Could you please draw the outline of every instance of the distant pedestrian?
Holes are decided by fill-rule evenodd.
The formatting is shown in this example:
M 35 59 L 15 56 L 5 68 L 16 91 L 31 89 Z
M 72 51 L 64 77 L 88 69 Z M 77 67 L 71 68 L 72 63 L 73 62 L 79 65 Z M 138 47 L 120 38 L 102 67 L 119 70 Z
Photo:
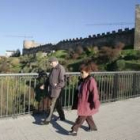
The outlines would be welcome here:
M 79 128 L 84 122 L 85 120 L 88 123 L 89 127 L 89 131 L 97 131 L 97 128 L 92 117 L 93 114 L 97 113 L 100 105 L 99 97 L 98 92 L 97 85 L 95 79 L 91 76 L 90 75 L 91 69 L 90 65 L 86 64 L 82 64 L 80 68 L 81 76 L 82 80 L 79 80 L 82 82 L 79 84 L 78 91 L 78 103 L 77 108 L 78 116 L 74 124 L 71 128 L 71 131 L 68 133 L 71 135 L 76 136 Z
M 51 57 L 49 60 L 49 62 L 52 67 L 52 68 L 49 75 L 48 82 L 48 87 L 49 91 L 48 91 L 51 102 L 50 109 L 49 113 L 47 117 L 42 123 L 43 124 L 49 124 L 51 120 L 53 113 L 54 109 L 56 108 L 56 109 L 59 115 L 60 119 L 60 120 L 64 121 L 65 120 L 65 116 L 64 112 L 62 108 L 60 97 L 61 90 L 62 90 L 65 84 L 64 75 L 65 77 L 65 70 L 63 66 L 59 64 L 58 59 L 55 57 Z
M 37 80 L 37 83 L 35 89 L 35 98 L 38 103 L 38 112 L 43 111 L 47 111 L 49 106 L 49 102 L 48 98 L 47 94 L 48 95 L 46 83 L 48 79 L 48 76 L 46 72 L 42 70 L 38 72 L 38 76 L 36 80 Z

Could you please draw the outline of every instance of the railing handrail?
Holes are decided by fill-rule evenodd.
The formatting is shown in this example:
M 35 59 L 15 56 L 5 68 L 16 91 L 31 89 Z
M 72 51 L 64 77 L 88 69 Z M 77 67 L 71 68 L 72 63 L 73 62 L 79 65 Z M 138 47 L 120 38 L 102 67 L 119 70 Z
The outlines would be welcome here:
M 100 72 L 91 72 L 91 74 L 115 74 L 128 73 L 140 73 L 140 71 L 102 71 Z M 29 76 L 38 75 L 38 73 L 15 73 L 9 74 L 11 73 L 4 73 L 6 74 L 2 73 L 4 74 L 0 74 L 0 76 Z M 69 75 L 74 74 L 75 75 L 76 74 L 80 74 L 80 72 L 66 72 L 66 74 L 71 74 Z

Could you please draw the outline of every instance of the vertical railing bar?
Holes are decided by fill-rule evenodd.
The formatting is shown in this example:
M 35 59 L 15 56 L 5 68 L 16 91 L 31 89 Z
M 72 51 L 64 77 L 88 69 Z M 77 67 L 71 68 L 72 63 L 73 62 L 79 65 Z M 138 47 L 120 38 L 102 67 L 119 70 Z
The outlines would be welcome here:
M 121 73 L 120 82 L 120 87 L 121 99 L 123 99 L 123 75 Z
M 19 90 L 20 86 L 19 77 L 18 75 L 16 79 L 17 81 L 17 88 L 18 100 L 18 114 L 20 114 L 20 100 L 21 96 Z
M 18 75 L 19 85 L 19 91 L 20 95 L 19 102 L 20 108 L 19 106 L 20 110 L 19 108 L 19 114 L 22 113 L 22 103 L 21 105 L 22 98 L 21 85 L 21 79 Z
M 107 101 L 109 101 L 109 97 L 108 94 L 109 96 L 108 89 L 108 74 L 106 74 L 106 85 L 105 83 L 106 87 L 105 90 L 107 91 L 105 91 L 107 95 Z
M 30 98 L 31 94 L 31 90 L 28 86 L 29 95 L 28 98 L 29 96 L 28 102 L 29 100 L 28 105 L 28 113 L 30 113 L 30 105 L 31 103 Z M 28 81 L 30 81 L 29 84 L 31 88 L 31 79 Z M 28 76 L 28 78 L 29 78 L 29 77 Z
M 104 89 L 104 90 L 106 97 L 105 95 L 105 99 L 108 103 L 108 96 L 107 98 L 108 94 L 107 96 L 108 93 L 106 91 L 107 88 L 106 87 L 106 78 L 107 80 L 106 75 L 105 73 L 104 78 L 105 80 L 103 80 L 104 82 L 104 87 L 103 85 Z
M 74 94 L 75 89 L 74 91 L 75 88 L 75 83 L 73 81 L 72 85 L 72 89 L 71 100 L 72 105 L 73 104 Z M 74 76 L 76 75 L 74 75 L 72 80 L 76 78 Z
M 125 98 L 127 90 L 127 86 L 126 77 L 126 73 L 124 76 L 124 86 L 125 84 L 124 88 L 125 86 L 124 90 L 125 92 L 124 91 L 125 95 L 124 98 Z
M 105 102 L 105 95 L 103 91 L 103 75 L 100 75 L 101 77 L 100 76 L 101 80 L 100 78 L 101 86 L 102 98 L 103 102 Z
M 3 87 L 4 89 L 3 84 L 3 79 L 5 78 L 2 77 L 1 90 L 1 118 L 3 115 L 3 110 L 2 105 L 3 99 L 2 101 L 3 97 Z
M 125 77 L 126 76 L 122 75 L 122 88 L 121 93 L 122 91 L 122 96 L 124 96 L 124 88 L 127 86 L 123 83 L 125 82 Z M 122 98 L 123 100 L 123 97 Z
M 109 79 L 110 81 L 109 77 L 110 79 L 109 74 L 107 74 L 107 83 L 108 87 L 107 89 L 108 99 L 109 102 L 110 98 L 110 92 L 109 94 L 110 90 L 110 86 Z
M 106 97 L 104 89 L 104 74 L 102 77 L 102 80 L 101 80 L 103 84 L 102 85 L 102 89 L 104 96 L 104 101 L 106 101 Z
M 68 97 L 68 109 L 70 105 L 70 96 L 71 84 L 69 84 L 69 88 Z
M 120 79 L 121 75 L 119 73 L 118 75 L 118 91 L 120 91 Z M 116 99 L 121 99 L 121 94 L 122 93 L 118 92 L 118 98 Z
M 8 116 L 8 98 L 9 100 L 8 95 L 9 89 L 8 91 L 9 87 L 9 79 L 8 82 L 6 80 L 8 87 L 7 87 L 6 100 L 6 116 Z M 9 78 L 7 77 L 6 77 L 7 79 Z
M 126 100 L 128 98 L 130 89 L 129 90 L 130 86 L 130 80 L 129 82 L 130 78 L 130 74 L 127 74 L 126 76 L 127 88 L 128 90 L 126 96 Z
M 26 104 L 26 100 L 25 102 L 26 98 L 25 95 L 26 97 L 26 84 L 24 84 L 25 89 L 24 87 L 25 91 L 24 89 L 24 115 L 26 112 L 26 105 L 25 107 Z M 26 83 L 26 79 L 22 79 L 24 80 L 24 83 Z
M 65 106 L 66 94 L 67 83 L 66 81 L 65 86 L 61 94 L 61 96 L 62 102 L 61 102 L 63 107 L 67 107 Z
M 100 83 L 100 75 L 99 75 L 95 78 L 98 79 L 98 83 L 97 84 L 100 96 L 99 95 L 100 98 L 101 103 L 103 100 L 102 99 L 102 95 Z
M 102 90 L 101 83 L 101 75 L 97 75 L 99 76 L 99 84 L 100 94 L 101 102 L 105 101 L 103 99 L 102 91 L 101 88 Z
M 119 82 L 118 80 L 119 86 L 119 94 L 121 100 L 122 98 L 122 91 L 121 93 L 122 89 L 121 87 L 122 79 L 122 74 L 119 74 Z
M 11 91 L 11 105 L 12 103 L 11 108 L 11 114 L 12 118 L 14 115 L 14 111 L 13 100 L 13 94 L 14 96 L 13 92 L 14 94 L 14 88 L 13 90 L 14 84 L 12 84 Z
M 132 87 L 132 75 L 131 73 L 130 76 L 129 87 Z M 132 88 L 131 88 L 129 92 L 128 98 L 133 95 L 131 94 L 132 92 Z
M 65 94 L 64 99 L 64 107 L 66 107 L 66 102 L 67 90 L 67 85 L 65 88 L 64 96 Z
M 128 79 L 127 80 L 128 84 L 128 88 L 129 88 L 127 97 L 128 99 L 131 91 L 130 86 L 131 88 L 131 74 L 128 74 Z
M 111 95 L 110 97 L 111 91 L 111 79 L 110 81 L 111 77 L 110 79 L 111 75 L 108 75 L 108 80 L 109 88 L 108 92 L 109 96 L 109 101 L 110 99 Z
M 35 89 L 37 82 L 36 78 L 34 76 L 34 81 L 35 79 L 34 84 L 34 89 Z M 34 97 L 33 101 L 34 99 L 34 103 L 33 104 L 35 108 L 35 92 L 33 97 Z
M 15 79 L 15 84 L 14 89 L 15 87 L 15 94 L 14 92 L 15 96 L 15 110 L 16 108 L 15 112 L 16 110 L 15 114 L 17 117 L 18 113 L 18 103 L 17 99 L 18 101 L 17 97 L 18 99 L 17 90 L 17 81 Z

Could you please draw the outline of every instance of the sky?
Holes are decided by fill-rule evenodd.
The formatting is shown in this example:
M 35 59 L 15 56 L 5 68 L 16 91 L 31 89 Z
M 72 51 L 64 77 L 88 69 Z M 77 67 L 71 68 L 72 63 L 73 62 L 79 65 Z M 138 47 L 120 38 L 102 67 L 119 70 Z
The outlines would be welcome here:
M 140 4 L 140 0 L 0 0 L 0 19 L 1 17 L 0 24 L 0 55 L 5 55 L 6 50 L 15 50 L 19 49 L 22 54 L 23 44 L 23 40 L 34 40 L 34 41 L 42 44 L 46 44 L 50 43 L 55 44 L 63 40 L 77 38 L 83 37 L 81 38 L 89 37 L 87 36 L 91 35 L 115 31 L 119 29 L 130 28 L 134 28 L 135 22 L 135 10 L 136 4 Z

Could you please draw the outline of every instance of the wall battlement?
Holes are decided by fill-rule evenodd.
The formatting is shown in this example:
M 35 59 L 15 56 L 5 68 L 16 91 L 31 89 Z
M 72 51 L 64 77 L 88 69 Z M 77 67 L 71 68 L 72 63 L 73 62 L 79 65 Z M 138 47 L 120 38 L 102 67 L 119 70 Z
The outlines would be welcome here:
M 45 52 L 51 52 L 52 50 L 56 50 L 60 49 L 67 50 L 71 48 L 74 49 L 78 46 L 84 47 L 91 46 L 96 46 L 100 47 L 105 46 L 114 46 L 116 43 L 121 42 L 125 44 L 127 46 L 134 45 L 134 28 L 130 29 L 128 28 L 123 29 L 125 30 L 119 29 L 118 30 L 118 31 L 107 32 L 105 33 L 94 35 L 89 35 L 89 36 L 85 38 L 79 37 L 81 38 L 76 38 L 63 40 L 59 42 L 55 45 L 49 44 L 41 45 L 33 47 L 34 46 L 29 47 L 30 45 L 31 44 L 29 40 L 29 45 L 27 45 L 28 47 L 24 47 L 23 50 L 23 55 L 27 54 L 31 54 L 36 53 L 40 51 Z M 25 42 L 24 43 L 25 45 Z
M 97 34 L 97 35 L 89 35 L 88 38 L 86 38 L 86 39 L 91 39 L 91 38 L 105 37 L 110 35 L 111 36 L 115 34 L 121 34 L 122 33 L 124 34 L 124 33 L 133 32 L 134 31 L 134 28 L 130 29 L 129 28 L 125 28 L 123 31 L 122 29 L 118 29 L 118 31 L 106 32 L 107 33 Z M 63 40 L 59 42 L 72 42 L 72 41 L 80 41 L 83 40 L 83 38 L 81 37 L 80 38 L 66 39 L 66 40 Z M 84 39 L 85 39 L 85 38 Z

